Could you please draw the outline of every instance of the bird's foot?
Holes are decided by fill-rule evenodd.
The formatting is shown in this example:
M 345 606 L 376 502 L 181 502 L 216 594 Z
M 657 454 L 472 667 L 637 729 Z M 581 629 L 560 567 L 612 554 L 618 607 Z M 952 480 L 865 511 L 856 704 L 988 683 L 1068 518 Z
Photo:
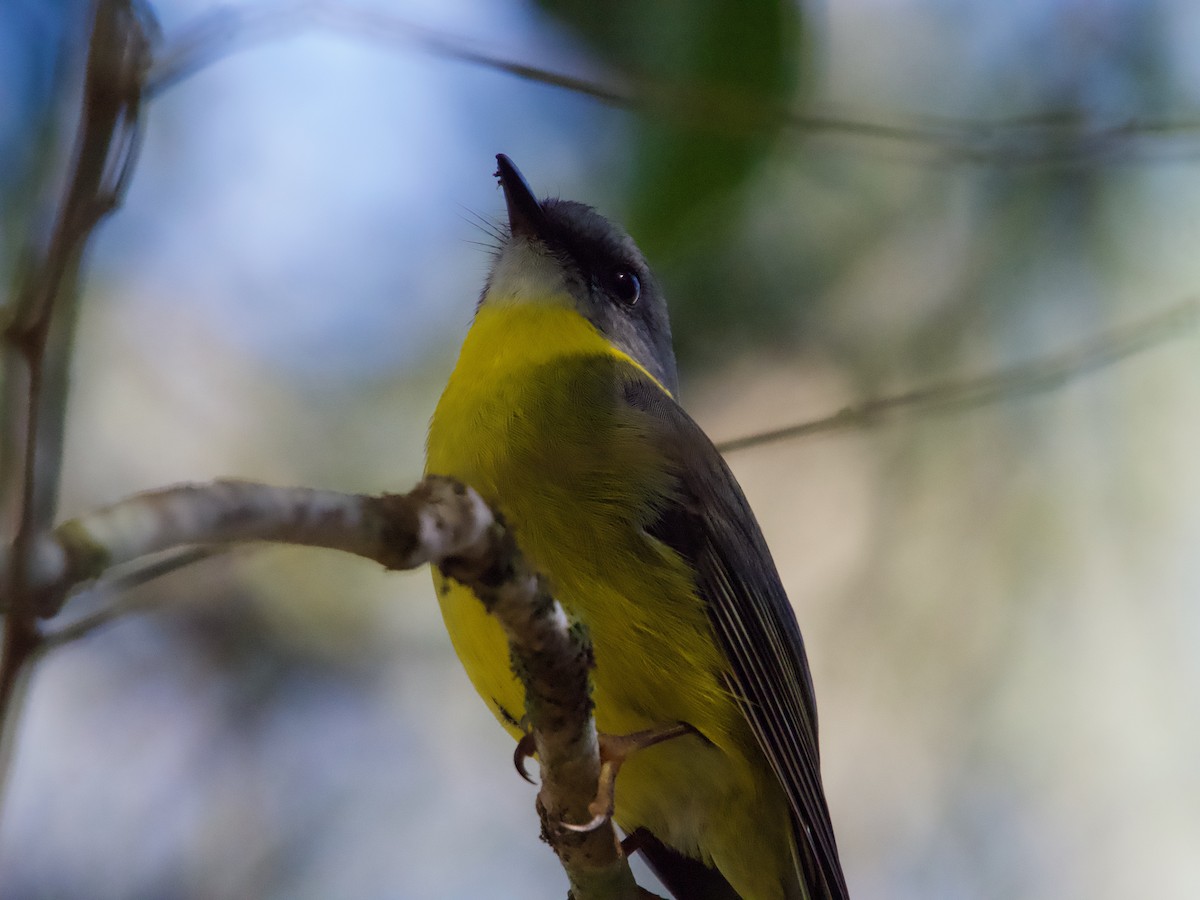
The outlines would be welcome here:
M 697 733 L 688 723 L 674 723 L 668 726 L 645 730 L 625 735 L 613 735 L 602 733 L 598 735 L 601 765 L 597 794 L 587 809 L 592 818 L 588 822 L 577 825 L 563 822 L 563 826 L 569 830 L 579 832 L 591 831 L 603 825 L 613 814 L 615 803 L 615 781 L 620 768 L 626 760 L 636 752 L 683 735 Z

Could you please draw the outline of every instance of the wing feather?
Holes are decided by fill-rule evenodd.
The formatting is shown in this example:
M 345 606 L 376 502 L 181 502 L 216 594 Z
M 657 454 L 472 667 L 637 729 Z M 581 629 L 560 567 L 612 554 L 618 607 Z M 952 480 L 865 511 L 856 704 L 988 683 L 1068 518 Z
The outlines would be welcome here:
M 675 493 L 646 531 L 679 553 L 693 570 L 714 631 L 731 665 L 730 686 L 738 697 L 758 743 L 785 790 L 792 814 L 800 861 L 809 894 L 821 900 L 848 900 L 847 892 L 820 775 L 816 709 L 811 676 L 799 627 L 758 524 L 734 476 L 704 432 L 666 392 L 647 378 L 634 378 L 625 385 L 625 401 L 645 414 L 644 423 L 673 469 Z

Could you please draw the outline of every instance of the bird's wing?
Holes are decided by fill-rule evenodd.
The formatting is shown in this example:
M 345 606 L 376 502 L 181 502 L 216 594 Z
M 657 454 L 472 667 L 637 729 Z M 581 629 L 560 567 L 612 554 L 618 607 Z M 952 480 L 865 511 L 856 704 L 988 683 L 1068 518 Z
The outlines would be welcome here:
M 624 396 L 630 407 L 645 413 L 644 425 L 674 470 L 676 494 L 646 531 L 675 550 L 696 574 L 698 591 L 706 603 L 709 619 L 731 667 L 731 689 L 736 693 L 759 744 L 785 790 L 793 816 L 800 858 L 810 895 L 821 900 L 847 900 L 848 896 L 820 776 L 816 708 L 810 673 L 799 627 L 758 524 L 735 478 L 705 433 L 669 395 L 648 379 L 637 378 L 625 383 Z

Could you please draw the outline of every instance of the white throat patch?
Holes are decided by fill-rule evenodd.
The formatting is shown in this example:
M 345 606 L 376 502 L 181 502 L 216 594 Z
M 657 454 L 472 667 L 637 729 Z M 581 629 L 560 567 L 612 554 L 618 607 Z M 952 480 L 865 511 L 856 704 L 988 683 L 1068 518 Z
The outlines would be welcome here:
M 541 245 L 521 236 L 510 238 L 501 251 L 492 271 L 487 292 L 483 300 L 484 304 L 514 302 L 574 306 L 562 268 L 558 260 L 545 252 Z

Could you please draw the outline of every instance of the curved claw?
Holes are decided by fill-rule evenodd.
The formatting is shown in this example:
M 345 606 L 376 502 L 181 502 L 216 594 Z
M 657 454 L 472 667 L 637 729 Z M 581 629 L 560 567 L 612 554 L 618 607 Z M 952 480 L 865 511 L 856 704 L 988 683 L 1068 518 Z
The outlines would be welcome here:
M 582 833 L 591 832 L 605 824 L 608 820 L 610 816 L 610 812 L 604 811 L 594 816 L 589 822 L 577 825 L 565 822 L 561 823 L 562 827 L 573 832 Z
M 519 775 L 531 785 L 535 783 L 529 774 L 525 766 L 526 761 L 534 756 L 536 752 L 535 740 L 532 732 L 527 732 L 518 742 L 513 754 L 513 763 Z
M 577 825 L 563 822 L 563 827 L 572 831 L 582 833 L 592 831 L 600 827 L 611 818 L 615 807 L 615 780 L 623 758 L 621 759 L 607 759 L 601 763 L 596 796 L 588 807 L 588 812 L 592 814 L 592 819 L 585 823 Z

